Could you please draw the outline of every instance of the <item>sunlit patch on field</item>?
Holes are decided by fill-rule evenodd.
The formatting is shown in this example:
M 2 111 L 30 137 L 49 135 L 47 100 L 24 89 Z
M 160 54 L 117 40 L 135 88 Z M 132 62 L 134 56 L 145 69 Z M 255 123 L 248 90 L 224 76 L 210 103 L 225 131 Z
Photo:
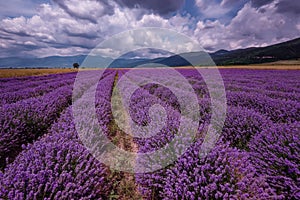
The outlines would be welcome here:
M 39 76 L 53 74 L 66 73 L 75 72 L 78 70 L 70 69 L 0 69 L 0 78 L 11 78 L 16 77 L 33 76 Z

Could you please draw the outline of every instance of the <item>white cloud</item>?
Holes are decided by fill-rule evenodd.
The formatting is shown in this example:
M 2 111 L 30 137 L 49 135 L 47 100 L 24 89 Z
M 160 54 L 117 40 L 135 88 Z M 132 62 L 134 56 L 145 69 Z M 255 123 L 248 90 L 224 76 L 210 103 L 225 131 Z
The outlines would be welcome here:
M 149 55 L 149 52 L 155 52 L 151 49 L 156 49 L 159 51 L 154 54 L 161 54 L 164 50 L 164 54 L 177 54 L 192 51 L 198 51 L 202 50 L 196 42 L 192 42 L 190 38 L 171 30 L 162 28 L 146 28 L 143 30 L 139 29 L 135 29 L 117 34 L 105 41 L 92 52 L 93 55 L 97 55 L 106 56 L 114 58 L 121 56 L 130 52 L 138 51 L 139 56 L 144 55 Z
M 79 0 L 52 0 L 55 2 L 67 13 L 71 16 L 74 17 L 79 18 L 77 19 L 87 20 L 93 23 L 97 23 L 98 19 L 105 15 L 109 14 L 109 15 L 113 14 L 113 7 L 111 4 L 115 3 L 112 1 L 107 1 L 87 0 L 83 0 L 85 1 Z
M 196 0 L 195 2 L 198 7 L 200 12 L 204 17 L 209 18 L 219 18 L 223 16 L 229 12 L 230 10 L 230 8 L 224 6 L 217 1 L 213 0 Z
M 195 32 L 199 41 L 206 49 L 217 50 L 222 48 L 229 49 L 244 48 L 252 46 L 264 46 L 285 41 L 294 38 L 299 37 L 299 32 L 296 27 L 300 23 L 300 19 L 293 19 L 280 13 L 276 12 L 276 2 L 265 5 L 259 8 L 253 8 L 249 2 L 238 12 L 236 17 L 231 20 L 230 24 L 226 25 L 221 24 L 218 20 L 214 21 L 198 22 Z
M 81 19 L 72 16 L 60 7 L 48 4 L 42 4 L 39 8 L 37 14 L 29 18 L 26 18 L 22 16 L 10 19 L 5 19 L 0 22 L 0 30 L 14 40 L 10 41 L 6 41 L 7 45 L 1 47 L 6 48 L 15 48 L 17 47 L 9 44 L 19 40 L 21 44 L 25 45 L 25 42 L 30 40 L 35 45 L 37 49 L 20 49 L 20 55 L 31 55 L 35 54 L 41 56 L 45 56 L 51 53 L 65 55 L 67 51 L 69 54 L 87 53 L 102 41 L 110 37 L 114 34 L 130 29 L 142 27 L 159 27 L 175 29 L 183 32 L 188 30 L 186 25 L 189 23 L 189 17 L 183 17 L 179 15 L 175 15 L 168 20 L 159 15 L 151 13 L 145 13 L 142 17 L 138 17 L 143 10 L 139 9 L 122 8 L 115 3 L 113 13 L 104 15 L 100 18 L 93 18 L 96 23 Z M 101 14 L 102 7 L 97 8 L 96 3 L 91 1 L 92 5 L 84 5 L 86 8 L 95 7 L 89 12 L 96 13 L 98 9 Z M 131 45 L 130 41 L 120 40 L 116 46 L 116 51 L 120 45 L 124 47 Z M 145 40 L 145 38 L 134 36 L 136 44 Z M 87 14 L 85 9 L 77 11 L 82 15 Z M 160 42 L 159 38 L 155 38 L 151 40 L 156 44 Z M 75 7 L 68 6 L 69 9 L 75 9 Z
M 36 43 L 35 43 L 31 41 L 26 41 L 25 40 L 24 45 L 35 46 L 36 46 Z
M 216 1 L 196 0 L 197 5 L 204 15 L 218 18 L 215 20 L 210 20 L 192 17 L 188 15 L 183 16 L 177 13 L 167 18 L 161 15 L 157 12 L 151 12 L 144 7 L 138 8 L 133 8 L 129 6 L 123 6 L 113 1 L 94 1 L 90 0 L 86 1 L 74 0 L 54 0 L 60 4 L 42 4 L 36 9 L 36 13 L 30 17 L 23 16 L 3 19 L 0 22 L 0 35 L 1 51 L 0 56 L 9 56 L 10 54 L 22 56 L 27 55 L 45 56 L 52 55 L 67 55 L 86 54 L 101 42 L 115 34 L 131 29 L 143 27 L 157 27 L 170 29 L 182 33 L 186 34 L 193 39 L 198 40 L 201 45 L 206 49 L 210 51 L 218 50 L 223 48 L 228 49 L 243 48 L 251 46 L 259 46 L 271 44 L 287 40 L 299 36 L 300 24 L 300 19 L 285 15 L 283 7 L 279 13 L 277 1 L 263 5 L 258 8 L 249 3 L 245 4 L 229 22 L 225 23 L 217 17 L 225 15 L 230 11 L 229 5 L 233 3 L 241 5 L 244 0 L 224 0 L 217 5 Z M 193 44 L 187 44 L 180 47 L 178 42 L 169 40 L 164 40 L 152 34 L 146 35 L 134 35 L 126 40 L 123 39 L 115 43 L 114 50 L 110 49 L 100 50 L 108 55 L 112 55 L 134 47 L 141 47 L 146 40 L 150 45 L 174 52 L 193 51 L 194 49 Z

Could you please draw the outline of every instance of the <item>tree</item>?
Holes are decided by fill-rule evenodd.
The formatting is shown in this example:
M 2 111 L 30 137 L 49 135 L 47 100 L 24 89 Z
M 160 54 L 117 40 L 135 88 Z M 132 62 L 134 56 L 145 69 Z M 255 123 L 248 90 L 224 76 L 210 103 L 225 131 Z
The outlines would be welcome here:
M 77 63 L 73 63 L 73 67 L 74 69 L 78 69 L 80 65 Z

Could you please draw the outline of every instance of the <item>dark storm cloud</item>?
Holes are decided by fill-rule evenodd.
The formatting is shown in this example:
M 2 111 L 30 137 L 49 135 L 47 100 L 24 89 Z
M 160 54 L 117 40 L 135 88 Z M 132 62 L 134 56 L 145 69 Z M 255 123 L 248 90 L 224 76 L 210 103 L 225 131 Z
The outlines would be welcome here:
M 15 35 L 23 37 L 27 37 L 32 36 L 24 31 L 11 31 L 7 30 L 4 28 L 0 28 L 0 30 L 6 33 Z
M 19 56 L 23 57 L 27 55 L 26 52 L 29 52 L 33 50 L 38 50 L 43 48 L 42 46 L 38 46 L 26 44 L 13 44 L 9 46 L 11 47 L 10 48 L 6 48 L 5 51 L 0 51 L 0 57 L 12 57 Z
M 93 14 L 96 14 L 96 16 L 91 13 L 86 13 L 78 12 L 80 8 L 78 8 L 78 10 L 71 9 L 69 5 L 71 2 L 67 0 L 51 0 L 56 3 L 67 13 L 71 16 L 78 19 L 87 20 L 91 22 L 96 24 L 97 22 L 98 17 L 100 17 L 104 15 L 110 15 L 114 14 L 114 11 L 113 6 L 108 3 L 108 0 L 96 0 L 94 1 L 98 1 L 104 8 L 102 12 L 99 11 L 99 12 Z
M 27 44 L 14 44 L 18 47 L 15 47 L 20 51 L 29 51 L 42 48 L 44 47 L 35 45 Z
M 71 31 L 67 30 L 64 30 L 64 33 L 68 35 L 68 36 L 75 37 L 90 39 L 95 39 L 100 37 L 97 35 L 98 34 L 88 32 L 86 33 L 75 33 Z
M 299 15 L 300 13 L 300 1 L 298 0 L 295 1 L 291 0 L 283 0 L 279 1 L 276 5 L 277 9 L 277 12 L 284 14 L 289 13 L 287 14 Z
M 275 0 L 251 0 L 251 2 L 253 6 L 253 7 L 258 8 L 264 5 L 266 5 L 274 1 Z
M 0 39 L 10 40 L 14 40 L 14 39 L 9 37 L 0 35 Z M 0 34 L 1 34 L 1 33 L 0 32 Z
M 172 12 L 179 10 L 185 1 L 186 0 L 114 0 L 122 6 L 125 6 L 129 8 L 135 8 L 135 7 L 147 9 L 152 11 L 161 15 L 165 15 Z
M 275 5 L 277 13 L 292 15 L 299 15 L 300 13 L 300 1 L 298 0 L 279 0 Z M 251 0 L 252 6 L 256 8 L 258 8 L 265 5 L 269 4 L 275 1 L 276 0 Z M 264 9 L 261 10 L 264 11 Z

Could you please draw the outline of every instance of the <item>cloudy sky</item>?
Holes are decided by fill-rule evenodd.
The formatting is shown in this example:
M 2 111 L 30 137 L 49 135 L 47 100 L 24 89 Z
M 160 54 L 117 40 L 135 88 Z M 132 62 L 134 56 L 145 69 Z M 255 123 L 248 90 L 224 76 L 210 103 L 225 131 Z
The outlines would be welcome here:
M 54 55 L 72 55 L 87 54 L 100 43 L 113 35 L 127 30 L 145 27 L 158 27 L 170 29 L 187 35 L 194 40 L 198 41 L 201 46 L 208 51 L 215 51 L 221 49 L 229 49 L 244 48 L 252 46 L 264 46 L 300 37 L 300 0 L 289 0 L 12 0 L 0 2 L 0 57 L 8 57 L 17 56 L 24 57 L 31 56 L 44 57 Z

